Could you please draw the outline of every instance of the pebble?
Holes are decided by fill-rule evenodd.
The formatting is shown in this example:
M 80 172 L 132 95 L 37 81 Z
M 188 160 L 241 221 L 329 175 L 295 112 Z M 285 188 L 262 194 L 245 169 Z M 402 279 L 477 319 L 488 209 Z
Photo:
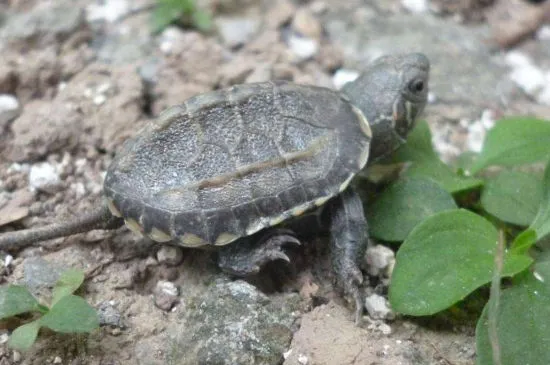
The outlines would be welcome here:
M 403 7 L 409 11 L 413 13 L 423 13 L 428 11 L 429 10 L 428 1 L 426 0 L 402 0 L 401 2 Z
M 247 76 L 245 82 L 248 83 L 263 82 L 268 81 L 272 79 L 272 66 L 268 64 L 262 64 L 254 69 L 251 74 Z
M 378 276 L 382 274 L 386 276 L 390 276 L 387 269 L 394 266 L 395 260 L 395 255 L 393 251 L 389 248 L 385 246 L 381 245 L 374 245 L 376 246 L 369 247 L 366 252 L 365 257 L 368 267 L 368 273 L 373 276 Z
M 365 300 L 365 306 L 371 318 L 376 319 L 391 319 L 394 317 L 393 313 L 389 307 L 385 298 L 377 294 L 370 294 Z
M 359 76 L 360 75 L 358 71 L 346 69 L 341 68 L 336 71 L 333 76 L 332 81 L 336 89 L 340 89 L 346 84 L 349 82 L 355 81 Z
M 178 297 L 179 293 L 178 287 L 173 283 L 168 281 L 158 281 L 153 293 L 154 297 L 155 305 L 159 308 L 163 310 L 168 311 L 172 309 L 175 304 L 179 301 Z
M 115 327 L 120 328 L 125 328 L 124 322 L 123 322 L 121 313 L 115 306 L 114 301 L 107 301 L 100 303 L 97 309 L 98 317 L 100 325 L 106 325 Z
M 306 355 L 300 354 L 299 354 L 298 358 L 298 362 L 302 365 L 307 365 L 309 361 L 308 357 Z
M 183 252 L 181 248 L 176 246 L 167 245 L 163 245 L 157 253 L 157 259 L 159 263 L 168 265 L 169 266 L 177 266 L 182 262 L 183 258 Z
M 311 58 L 318 52 L 319 48 L 319 43 L 315 40 L 307 37 L 303 37 L 293 34 L 291 34 L 288 39 L 288 44 L 291 54 L 294 56 L 295 60 L 299 62 L 307 60 Z
M 86 20 L 89 22 L 100 21 L 115 22 L 130 11 L 130 4 L 128 0 L 106 0 L 102 1 L 91 1 L 86 10 Z
M 62 361 L 61 357 L 57 356 L 56 356 L 53 361 L 54 364 L 61 364 L 62 362 Z
M 13 361 L 16 363 L 21 361 L 22 360 L 22 356 L 20 352 L 16 351 L 13 351 Z
M 245 44 L 252 39 L 252 38 L 258 31 L 261 24 L 259 20 L 257 19 L 238 17 L 217 17 L 215 21 L 217 29 L 223 43 L 230 48 L 236 48 Z
M 315 39 L 320 39 L 322 32 L 322 28 L 321 24 L 318 19 L 314 16 L 308 8 L 301 8 L 295 13 L 292 24 L 292 28 L 298 33 L 303 36 Z
M 14 119 L 20 115 L 21 111 L 20 105 L 18 100 L 15 96 L 8 94 L 0 94 L 0 128 L 4 128 L 6 124 Z
M 524 92 L 535 98 L 537 102 L 546 105 L 550 105 L 550 71 L 544 71 L 533 63 L 529 57 L 518 51 L 511 51 L 506 56 L 506 62 L 512 69 L 510 77 Z
M 29 183 L 31 191 L 39 190 L 47 192 L 55 192 L 60 186 L 61 181 L 57 167 L 47 162 L 41 162 L 43 163 L 38 163 L 31 166 L 29 174 Z

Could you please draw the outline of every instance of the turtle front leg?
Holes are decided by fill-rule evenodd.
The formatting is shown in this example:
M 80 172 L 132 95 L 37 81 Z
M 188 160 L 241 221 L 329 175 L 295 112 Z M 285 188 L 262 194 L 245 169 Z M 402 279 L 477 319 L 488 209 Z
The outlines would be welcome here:
M 332 266 L 336 276 L 336 285 L 348 295 L 352 296 L 356 303 L 355 321 L 359 325 L 363 311 L 363 302 L 360 288 L 363 283 L 364 278 L 360 267 L 368 244 L 367 223 L 364 213 L 362 202 L 359 196 L 352 188 L 348 189 L 332 200 L 330 204 L 327 208 L 330 220 L 330 234 Z
M 234 243 L 224 247 L 219 251 L 218 262 L 219 267 L 224 271 L 230 274 L 243 277 L 259 273 L 262 266 L 269 262 L 276 260 L 282 260 L 290 262 L 289 257 L 283 252 L 282 247 L 286 244 L 295 244 L 299 245 L 300 241 L 295 237 L 292 231 L 278 228 L 280 229 L 268 229 L 258 240 L 256 235 L 249 237 L 245 237 Z

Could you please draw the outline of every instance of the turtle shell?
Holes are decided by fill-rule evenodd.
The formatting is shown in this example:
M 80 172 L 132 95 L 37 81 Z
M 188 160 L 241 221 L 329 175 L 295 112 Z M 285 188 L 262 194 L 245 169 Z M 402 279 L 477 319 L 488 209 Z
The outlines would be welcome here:
M 192 97 L 182 104 L 166 110 L 153 122 L 148 125 L 133 139 L 126 142 L 108 169 L 104 184 L 104 191 L 113 214 L 123 217 L 130 228 L 140 232 L 159 242 L 174 240 L 185 246 L 198 246 L 208 244 L 223 245 L 283 221 L 322 204 L 346 188 L 352 178 L 367 163 L 371 134 L 367 121 L 359 110 L 350 104 L 341 93 L 329 89 L 282 82 L 267 82 L 241 85 Z

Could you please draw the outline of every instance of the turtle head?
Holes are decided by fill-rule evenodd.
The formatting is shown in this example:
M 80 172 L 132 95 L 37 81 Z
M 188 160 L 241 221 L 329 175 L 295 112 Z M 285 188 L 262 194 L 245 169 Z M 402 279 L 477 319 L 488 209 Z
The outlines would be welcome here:
M 427 101 L 429 73 L 430 64 L 426 56 L 419 53 L 382 57 L 374 61 L 364 73 L 356 80 L 345 85 L 342 91 L 350 100 L 353 105 L 361 110 L 368 121 L 372 131 L 372 137 L 369 160 L 374 161 L 392 152 L 405 142 L 407 135 L 414 126 L 416 118 L 422 112 Z

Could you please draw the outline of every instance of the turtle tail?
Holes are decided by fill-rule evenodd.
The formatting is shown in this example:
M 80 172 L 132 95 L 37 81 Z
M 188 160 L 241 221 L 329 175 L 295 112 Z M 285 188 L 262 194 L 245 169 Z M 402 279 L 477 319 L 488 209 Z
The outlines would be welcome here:
M 0 250 L 18 250 L 31 245 L 37 242 L 71 235 L 85 232 L 96 229 L 102 229 L 107 230 L 119 228 L 123 223 L 123 219 L 113 216 L 109 210 L 104 204 L 93 211 L 84 215 L 76 217 L 61 223 L 55 223 L 41 227 L 27 229 L 0 234 Z

